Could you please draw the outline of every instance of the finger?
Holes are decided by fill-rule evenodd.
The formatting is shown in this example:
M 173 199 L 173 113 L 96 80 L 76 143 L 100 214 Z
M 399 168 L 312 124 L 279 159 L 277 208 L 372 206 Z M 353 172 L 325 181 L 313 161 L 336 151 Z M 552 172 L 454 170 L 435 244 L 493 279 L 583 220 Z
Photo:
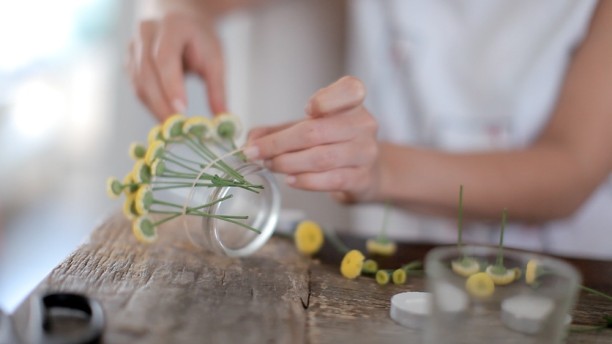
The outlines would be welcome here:
M 294 188 L 305 190 L 314 191 L 339 192 L 360 192 L 362 187 L 370 184 L 369 175 L 365 168 L 354 168 L 349 167 L 322 172 L 305 173 L 294 175 L 290 175 L 286 177 L 287 184 Z
M 166 100 L 156 75 L 150 62 L 145 62 L 140 68 L 141 74 L 138 78 L 139 86 L 138 88 L 143 91 L 139 95 L 139 96 L 154 115 L 157 118 L 162 122 L 173 114 L 174 112 Z
M 361 144 L 351 141 L 335 144 L 319 146 L 296 152 L 283 154 L 270 160 L 266 160 L 266 167 L 275 172 L 290 174 L 295 174 L 309 172 L 321 172 L 339 168 L 363 166 L 369 164 L 375 160 L 376 156 L 376 145 L 375 141 L 369 142 L 365 141 Z
M 163 120 L 171 115 L 172 111 L 161 90 L 157 76 L 151 61 L 152 49 L 152 42 L 153 38 L 156 33 L 156 27 L 154 23 L 149 21 L 141 23 L 139 27 L 139 38 L 135 43 L 133 47 L 134 50 L 132 62 L 132 81 L 136 89 L 136 93 L 141 100 L 153 113 L 158 119 Z
M 259 138 L 251 142 L 250 146 L 256 147 L 257 156 L 253 156 L 250 158 L 269 159 L 284 153 L 301 150 L 315 146 L 346 141 L 350 140 L 362 134 L 364 130 L 375 130 L 376 122 L 365 112 L 350 111 L 340 115 L 329 117 L 303 120 L 285 129 Z
M 179 30 L 183 27 L 172 22 L 176 20 L 174 16 L 167 16 L 164 20 L 166 23 L 161 28 L 154 46 L 153 59 L 156 74 L 160 82 L 162 91 L 172 108 L 174 112 L 184 113 L 186 109 L 187 99 L 185 94 L 184 77 L 184 73 L 182 57 L 188 35 L 188 33 L 184 33 L 177 32 L 177 27 Z
M 291 126 L 297 122 L 291 122 L 275 126 L 271 126 L 261 127 L 255 128 L 249 131 L 247 138 L 247 145 L 253 141 L 261 137 L 286 129 Z
M 195 72 L 206 81 L 206 90 L 210 108 L 214 115 L 227 112 L 224 77 L 224 64 L 220 46 L 218 42 L 214 42 L 206 49 L 196 42 L 190 41 L 186 47 L 185 56 L 187 68 Z
M 366 92 L 364 84 L 357 78 L 350 76 L 345 76 L 334 83 L 316 92 L 307 104 L 306 111 L 307 115 L 314 117 L 319 117 L 333 114 L 353 108 L 362 104 L 365 98 Z

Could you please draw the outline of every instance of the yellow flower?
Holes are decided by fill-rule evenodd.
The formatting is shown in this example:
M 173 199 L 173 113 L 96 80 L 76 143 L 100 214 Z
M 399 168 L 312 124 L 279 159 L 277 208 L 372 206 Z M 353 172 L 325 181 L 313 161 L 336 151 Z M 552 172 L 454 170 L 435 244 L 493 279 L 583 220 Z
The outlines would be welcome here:
M 536 281 L 538 277 L 538 268 L 539 262 L 535 259 L 530 259 L 526 265 L 525 274 L 525 282 L 529 285 L 533 285 Z
M 189 134 L 194 136 L 200 139 L 205 139 L 210 138 L 213 133 L 213 124 L 211 120 L 205 117 L 201 116 L 195 116 L 186 120 L 182 128 L 183 134 L 187 135 Z
M 147 140 L 148 144 L 151 144 L 153 141 L 158 140 L 163 140 L 163 137 L 161 133 L 162 127 L 161 125 L 155 125 L 157 126 L 152 127 L 147 136 Z
M 145 163 L 144 159 L 140 159 L 135 162 L 132 172 L 132 175 L 135 182 L 139 184 L 145 183 L 149 182 L 151 178 L 151 174 L 149 166 Z
M 144 157 L 146 152 L 146 148 L 142 144 L 135 142 L 134 142 L 130 144 L 129 151 L 129 155 L 132 159 L 136 160 L 140 159 Z
M 343 276 L 349 279 L 354 279 L 360 275 L 365 257 L 359 250 L 354 249 L 346 253 L 341 263 L 340 271 Z
M 155 159 L 151 165 L 150 167 L 151 173 L 154 176 L 161 176 L 165 171 L 165 164 L 163 160 L 159 159 Z
M 480 265 L 478 261 L 472 258 L 468 257 L 464 257 L 459 260 L 455 260 L 451 262 L 451 267 L 454 272 L 459 275 L 464 277 L 468 277 L 480 271 Z
M 154 160 L 162 156 L 164 152 L 165 146 L 165 145 L 164 141 L 158 140 L 154 140 L 156 141 L 151 142 L 148 148 L 144 157 L 145 163 L 149 166 L 151 166 Z
M 403 268 L 399 268 L 399 269 L 394 270 L 392 274 L 392 280 L 394 284 L 399 284 L 397 285 L 403 284 L 405 283 L 407 278 L 407 274 L 405 270 Z
M 168 140 L 179 137 L 182 133 L 182 126 L 186 119 L 186 117 L 180 114 L 176 114 L 166 119 L 162 126 L 162 135 L 164 140 Z
M 151 188 L 147 185 L 142 185 L 138 190 L 135 195 L 134 199 L 136 212 L 140 215 L 144 215 L 148 214 L 150 208 L 153 203 L 154 197 L 153 199 L 153 194 Z
M 110 177 L 107 179 L 106 186 L 106 192 L 109 197 L 113 199 L 114 199 L 118 198 L 121 194 L 123 190 L 123 185 L 114 177 Z
M 130 195 L 126 195 L 126 198 L 124 202 L 122 210 L 124 215 L 129 219 L 132 220 L 136 218 L 139 214 L 137 212 L 135 208 L 135 195 L 133 194 L 128 194 Z
M 384 270 L 378 270 L 375 275 L 376 281 L 379 285 L 385 285 L 389 283 L 390 279 L 390 275 L 388 271 Z
M 241 128 L 240 120 L 237 116 L 227 113 L 222 113 L 215 116 L 213 120 L 213 124 L 215 128 L 216 135 L 223 139 L 231 139 L 236 137 L 240 134 Z
M 125 196 L 133 194 L 137 191 L 138 187 L 135 183 L 132 172 L 128 172 L 125 176 L 123 180 L 124 190 Z
M 505 268 L 501 269 L 493 265 L 489 265 L 485 271 L 496 285 L 507 285 L 511 283 L 515 280 L 516 275 L 516 271 L 513 269 L 507 269 Z
M 153 222 L 147 217 L 139 217 L 133 221 L 132 227 L 132 231 L 137 240 L 144 243 L 150 243 L 154 242 L 157 238 L 157 233 L 156 228 Z
M 362 268 L 362 272 L 368 274 L 373 274 L 377 273 L 378 269 L 378 263 L 374 260 L 370 259 L 366 259 L 368 260 L 365 260 Z
M 382 241 L 378 239 L 368 239 L 366 242 L 366 249 L 368 253 L 373 254 L 377 254 L 383 256 L 390 256 L 396 253 L 397 247 L 395 243 L 391 241 L 385 240 L 387 241 Z
M 486 299 L 492 295 L 495 289 L 495 285 L 492 279 L 487 273 L 483 272 L 479 272 L 470 276 L 466 281 L 465 286 L 466 290 L 474 297 L 482 299 Z
M 298 225 L 295 231 L 294 236 L 294 241 L 297 249 L 300 253 L 308 255 L 316 254 L 322 246 L 324 241 L 324 236 L 321 228 L 316 222 L 312 221 L 301 221 Z

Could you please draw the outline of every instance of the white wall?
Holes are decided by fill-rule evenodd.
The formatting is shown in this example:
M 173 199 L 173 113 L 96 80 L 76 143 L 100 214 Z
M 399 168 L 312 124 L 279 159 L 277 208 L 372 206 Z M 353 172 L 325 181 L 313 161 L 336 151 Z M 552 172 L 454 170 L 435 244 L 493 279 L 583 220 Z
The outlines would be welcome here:
M 228 81 L 231 109 L 242 116 L 249 127 L 274 124 L 301 119 L 304 115 L 303 110 L 308 99 L 316 90 L 327 85 L 342 76 L 344 71 L 344 50 L 345 6 L 344 1 L 321 1 L 292 1 L 278 2 L 252 10 L 232 15 L 224 24 L 223 36 L 228 60 Z M 299 191 L 286 187 L 280 177 L 283 193 L 283 208 L 302 210 L 306 215 L 325 225 L 348 229 L 349 221 L 347 209 L 332 201 L 328 194 Z

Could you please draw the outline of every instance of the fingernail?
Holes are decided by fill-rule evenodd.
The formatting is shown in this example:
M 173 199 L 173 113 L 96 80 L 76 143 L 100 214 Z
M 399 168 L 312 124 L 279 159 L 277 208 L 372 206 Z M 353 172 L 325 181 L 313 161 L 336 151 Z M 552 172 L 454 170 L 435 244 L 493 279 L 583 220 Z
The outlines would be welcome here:
M 255 160 L 258 158 L 259 154 L 259 148 L 256 146 L 248 146 L 243 150 L 243 154 L 245 155 L 248 160 Z
M 291 185 L 295 183 L 296 181 L 296 177 L 294 176 L 288 175 L 287 177 L 286 175 L 285 182 L 290 185 Z
M 186 106 L 184 102 L 180 99 L 174 99 L 172 103 L 174 109 L 177 113 L 184 114 L 186 110 Z

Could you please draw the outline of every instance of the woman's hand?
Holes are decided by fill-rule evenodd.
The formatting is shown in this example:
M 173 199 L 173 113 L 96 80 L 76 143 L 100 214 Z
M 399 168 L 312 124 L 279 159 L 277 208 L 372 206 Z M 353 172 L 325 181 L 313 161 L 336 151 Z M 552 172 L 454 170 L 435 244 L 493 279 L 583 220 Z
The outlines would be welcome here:
M 128 68 L 134 88 L 139 98 L 155 115 L 158 119 L 163 120 L 175 112 L 184 113 L 187 102 L 184 86 L 184 76 L 186 72 L 194 72 L 206 81 L 209 104 L 214 114 L 226 111 L 224 84 L 224 67 L 220 43 L 214 30 L 212 19 L 203 14 L 190 13 L 184 10 L 176 10 L 166 13 L 162 18 L 142 21 L 130 44 Z
M 306 108 L 307 118 L 298 122 L 275 127 L 253 129 L 249 135 L 248 142 L 244 152 L 251 159 L 263 159 L 267 167 L 272 171 L 287 174 L 286 182 L 293 187 L 306 190 L 333 192 L 336 198 L 345 202 L 369 200 L 375 195 L 379 176 L 377 164 L 378 159 L 377 122 L 363 105 L 366 92 L 363 82 L 353 77 L 343 77 L 331 85 L 316 92 L 310 100 Z

